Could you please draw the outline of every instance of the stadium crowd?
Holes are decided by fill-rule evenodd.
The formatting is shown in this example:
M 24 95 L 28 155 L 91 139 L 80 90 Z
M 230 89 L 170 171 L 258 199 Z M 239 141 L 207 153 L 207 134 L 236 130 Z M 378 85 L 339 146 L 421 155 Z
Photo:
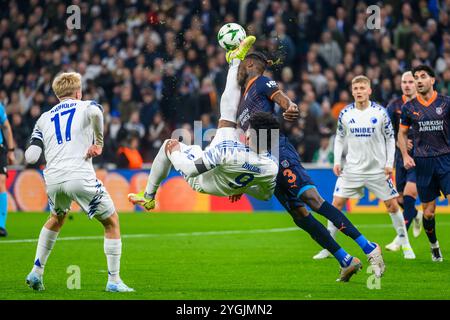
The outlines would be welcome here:
M 373 100 L 385 105 L 400 94 L 401 73 L 424 62 L 435 68 L 437 76 L 436 90 L 444 94 L 450 94 L 450 0 L 383 1 L 380 14 L 380 29 L 370 29 L 366 7 L 378 1 L 326 0 L 321 1 L 309 0 L 207 0 L 197 1 L 163 0 L 124 1 L 110 0 L 75 1 L 39 0 L 19 1 L 0 1 L 0 101 L 5 107 L 13 128 L 18 162 L 24 161 L 20 150 L 24 150 L 34 125 L 41 113 L 58 103 L 51 89 L 51 81 L 58 72 L 74 70 L 82 74 L 84 99 L 94 99 L 103 106 L 105 114 L 105 146 L 103 156 L 95 161 L 100 165 L 112 163 L 120 167 L 139 167 L 144 162 L 151 162 L 162 142 L 178 127 L 194 131 L 194 119 L 202 122 L 201 134 L 216 125 L 220 98 L 225 83 L 227 68 L 224 52 L 217 44 L 217 31 L 225 22 L 238 22 L 257 37 L 256 48 L 281 61 L 268 72 L 300 107 L 301 115 L 296 123 L 283 122 L 284 128 L 295 145 L 303 162 L 332 163 L 332 137 L 336 128 L 336 119 L 341 109 L 353 100 L 348 87 L 353 76 L 364 74 L 372 80 Z M 79 5 L 81 12 L 81 28 L 72 30 L 66 26 L 67 8 L 71 4 Z

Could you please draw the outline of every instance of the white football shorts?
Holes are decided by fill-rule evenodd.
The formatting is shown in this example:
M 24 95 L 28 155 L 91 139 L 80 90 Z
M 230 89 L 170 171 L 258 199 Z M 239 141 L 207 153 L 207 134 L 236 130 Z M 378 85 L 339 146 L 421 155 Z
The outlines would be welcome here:
M 235 128 L 228 127 L 224 128 L 216 129 L 215 135 L 209 146 L 205 148 L 205 151 L 215 146 L 223 141 L 239 141 L 237 131 Z M 197 145 L 187 145 L 180 142 L 180 150 L 183 155 L 187 161 L 194 161 L 202 157 L 203 151 L 201 147 Z M 206 182 L 200 179 L 200 175 L 195 177 L 187 178 L 185 179 L 192 188 L 197 192 L 204 193 L 205 188 L 201 185 Z
M 50 209 L 53 215 L 65 215 L 70 209 L 73 200 L 76 202 L 88 216 L 91 220 L 94 217 L 100 220 L 104 220 L 111 216 L 115 211 L 114 203 L 100 180 L 95 178 L 91 179 L 70 180 L 59 184 L 49 185 L 47 187 L 47 192 Z
M 384 175 L 366 176 L 350 177 L 346 175 L 342 175 L 337 179 L 333 195 L 339 197 L 344 198 L 361 199 L 364 195 L 364 188 L 366 188 L 381 200 L 385 201 L 400 196 L 394 186 L 392 179 L 387 179 L 385 175 Z

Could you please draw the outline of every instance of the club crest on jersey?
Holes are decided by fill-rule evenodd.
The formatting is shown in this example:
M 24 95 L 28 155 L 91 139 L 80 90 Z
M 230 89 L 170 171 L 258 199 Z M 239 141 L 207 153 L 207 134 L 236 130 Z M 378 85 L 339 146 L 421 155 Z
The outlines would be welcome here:
M 290 164 L 289 163 L 287 160 L 283 160 L 281 163 L 282 167 L 286 168 L 289 167 Z
M 440 115 L 444 112 L 443 111 L 442 107 L 438 107 L 435 109 L 437 114 Z
M 376 117 L 372 117 L 370 121 L 371 121 L 372 124 L 376 124 L 378 120 Z

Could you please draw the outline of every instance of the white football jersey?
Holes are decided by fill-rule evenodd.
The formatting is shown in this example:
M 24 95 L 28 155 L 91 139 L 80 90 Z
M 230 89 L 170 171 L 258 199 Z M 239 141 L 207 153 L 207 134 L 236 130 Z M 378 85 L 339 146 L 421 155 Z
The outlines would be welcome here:
M 275 187 L 278 170 L 278 160 L 268 153 L 258 155 L 243 144 L 237 141 L 229 140 L 224 140 L 202 152 L 198 155 L 194 155 L 193 149 L 191 146 L 181 151 L 198 164 L 198 158 L 202 159 L 207 171 L 193 178 L 187 178 L 188 181 L 194 189 L 200 192 L 220 196 L 227 196 L 246 193 L 259 199 L 268 200 L 273 194 Z
M 370 106 L 363 110 L 357 109 L 354 104 L 351 104 L 341 111 L 339 117 L 335 145 L 335 164 L 341 164 L 341 156 L 343 147 L 347 145 L 347 153 L 345 157 L 345 166 L 343 166 L 343 174 L 362 175 L 383 174 L 385 167 L 393 167 L 395 151 L 395 143 L 394 130 L 385 108 L 369 100 Z
M 31 138 L 43 141 L 45 158 L 47 163 L 44 172 L 44 177 L 47 185 L 56 184 L 71 180 L 95 178 L 95 172 L 92 163 L 92 158 L 86 160 L 86 154 L 89 148 L 93 144 L 94 138 L 94 132 L 89 117 L 89 112 L 90 108 L 98 108 L 102 109 L 102 107 L 94 101 L 83 101 L 72 99 L 67 99 L 54 106 L 52 109 L 42 114 L 36 123 Z

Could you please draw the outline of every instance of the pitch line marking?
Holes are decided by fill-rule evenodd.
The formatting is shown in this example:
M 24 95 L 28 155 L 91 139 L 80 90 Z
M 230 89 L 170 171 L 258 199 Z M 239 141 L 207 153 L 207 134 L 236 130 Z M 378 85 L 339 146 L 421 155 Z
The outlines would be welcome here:
M 178 233 L 152 234 L 126 234 L 121 236 L 121 238 L 142 238 L 165 237 L 173 237 L 196 236 L 221 235 L 244 234 L 272 233 L 281 232 L 296 231 L 300 229 L 296 227 L 292 227 L 288 228 L 283 228 L 261 229 L 237 230 L 210 231 L 200 232 Z M 99 240 L 104 239 L 104 236 L 80 236 L 78 237 L 62 237 L 57 239 L 57 241 L 66 241 L 89 240 Z M 38 239 L 17 239 L 15 240 L 6 240 L 0 241 L 0 243 L 34 243 L 38 241 Z
M 237 230 L 208 231 L 200 232 L 167 233 L 161 234 L 152 233 L 146 234 L 127 234 L 120 236 L 125 239 L 130 238 L 147 238 L 170 237 L 181 237 L 198 236 L 221 235 L 248 234 L 273 233 L 277 233 L 297 231 L 302 230 L 297 227 L 290 227 L 286 228 L 259 229 Z M 68 241 L 91 240 L 101 240 L 105 237 L 103 236 L 88 236 L 66 237 L 57 238 L 57 241 Z M 354 225 L 358 228 L 369 229 L 376 229 L 393 228 L 391 224 L 365 224 L 363 225 Z M 0 244 L 25 243 L 34 243 L 38 242 L 38 239 L 17 239 L 15 240 L 1 240 Z M 450 222 L 440 222 L 439 226 L 446 226 L 450 225 Z

